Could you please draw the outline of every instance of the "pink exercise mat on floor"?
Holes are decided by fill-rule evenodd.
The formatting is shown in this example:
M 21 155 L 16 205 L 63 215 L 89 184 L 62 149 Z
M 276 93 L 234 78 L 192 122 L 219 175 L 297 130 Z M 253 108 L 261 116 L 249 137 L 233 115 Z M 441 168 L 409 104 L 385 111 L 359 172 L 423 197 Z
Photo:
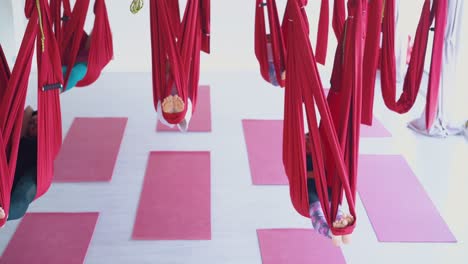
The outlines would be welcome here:
M 282 185 L 289 184 L 284 169 L 282 159 L 282 132 L 283 120 L 242 120 L 244 134 L 247 150 L 252 182 L 255 185 Z
M 84 263 L 87 252 L 95 227 L 99 214 L 95 212 L 91 213 L 29 213 L 25 215 L 14 234 L 3 254 L 0 260 L 0 263 L 14 263 L 18 264 L 25 263 L 70 264 L 80 264 Z
M 211 223 L 210 152 L 182 152 L 158 151 L 150 153 L 141 195 L 133 230 L 133 239 L 140 240 L 211 240 Z
M 402 156 L 394 155 L 361 155 L 359 165 L 358 191 L 372 225 L 379 241 L 384 242 L 457 242 L 444 220 L 405 160 Z
M 376 138 L 387 137 L 391 137 L 392 135 L 383 125 L 378 119 L 374 117 L 372 122 L 372 126 L 362 125 L 361 126 L 360 134 L 361 138 Z
M 251 175 L 253 185 L 287 185 L 288 181 L 284 170 L 282 158 L 282 138 L 283 120 L 262 120 L 246 119 L 242 121 Z M 374 127 L 363 128 L 361 135 L 363 137 L 370 136 L 374 137 L 379 136 L 386 136 L 385 128 L 375 119 L 374 120 Z
M 55 161 L 54 182 L 99 182 L 111 180 L 127 122 L 127 118 L 121 118 L 107 117 L 105 118 L 75 118 L 67 134 L 61 149 Z
M 287 263 L 296 264 L 324 263 L 329 264 L 344 264 L 346 262 L 340 248 L 333 245 L 331 240 L 324 237 L 318 234 L 312 229 L 259 229 L 257 232 L 261 254 L 263 264 L 283 264 Z
M 210 87 L 206 85 L 202 85 L 204 86 L 199 86 L 198 99 L 195 111 L 193 115 L 189 124 L 188 132 L 211 132 L 212 127 L 211 122 L 211 108 L 210 91 Z M 156 130 L 161 132 L 166 131 L 164 132 L 173 131 L 179 131 L 176 125 L 172 128 L 165 125 L 158 121 Z

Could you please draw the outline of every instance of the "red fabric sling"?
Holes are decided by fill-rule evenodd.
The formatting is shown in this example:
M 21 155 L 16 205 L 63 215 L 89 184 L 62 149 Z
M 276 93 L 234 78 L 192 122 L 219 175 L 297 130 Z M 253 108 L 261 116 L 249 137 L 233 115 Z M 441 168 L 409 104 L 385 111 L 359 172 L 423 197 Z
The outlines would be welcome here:
M 201 50 L 209 55 L 210 51 L 210 39 L 211 25 L 210 12 L 211 14 L 210 1 L 212 0 L 201 0 L 200 4 L 201 18 L 201 27 L 202 31 Z
M 334 30 L 335 35 L 338 41 L 341 37 L 343 32 L 343 28 L 345 23 L 345 2 L 342 0 L 334 0 L 333 12 L 332 21 L 332 27 Z
M 157 103 L 162 101 L 168 96 L 172 94 L 173 87 L 175 86 L 176 94 L 181 97 L 185 104 L 184 110 L 179 113 L 162 113 L 164 117 L 169 123 L 174 124 L 180 123 L 184 119 L 187 109 L 187 103 L 189 98 L 193 104 L 192 111 L 195 111 L 196 106 L 199 76 L 200 54 L 202 37 L 200 0 L 188 0 L 187 4 L 182 22 L 180 25 L 180 35 L 176 35 L 170 24 L 174 23 L 171 18 L 177 8 L 170 8 L 170 5 L 164 1 L 154 0 L 150 2 L 151 26 L 152 56 L 153 94 L 154 107 L 157 109 Z M 204 15 L 209 17 L 207 6 L 205 1 L 205 10 Z M 172 0 L 171 5 L 178 4 L 177 0 Z
M 285 68 L 285 62 L 286 50 L 280 23 L 279 20 L 277 8 L 275 0 L 266 0 L 267 13 L 269 25 L 273 59 L 275 67 L 275 72 L 279 86 L 284 87 L 284 81 L 280 77 L 282 72 Z M 255 28 L 255 54 L 260 66 L 260 71 L 262 76 L 267 82 L 271 82 L 269 74 L 269 64 L 267 54 L 267 36 L 265 20 L 265 13 L 264 0 L 257 0 L 256 3 Z
M 342 229 L 332 228 L 341 198 L 343 189 L 351 212 L 356 220 L 356 215 L 354 207 L 357 173 L 357 157 L 359 140 L 361 75 L 360 64 L 362 56 L 361 35 L 361 4 L 360 0 L 349 7 L 350 18 L 348 18 L 346 34 L 339 38 L 340 39 L 334 66 L 335 76 L 341 75 L 340 87 L 331 90 L 327 105 L 322 85 L 308 36 L 308 30 L 299 3 L 295 0 L 289 0 L 285 19 L 289 20 L 287 39 L 288 46 L 287 67 L 288 71 L 286 80 L 284 121 L 283 132 L 283 163 L 289 180 L 291 200 L 296 211 L 305 217 L 309 217 L 309 209 L 306 179 L 307 175 L 305 159 L 305 151 L 303 113 L 303 102 L 305 106 L 312 149 L 312 155 L 317 191 L 327 222 L 335 235 L 349 234 L 353 231 L 356 221 L 351 225 Z M 321 116 L 321 124 L 319 129 L 315 104 Z M 329 185 L 332 189 L 332 198 L 328 197 L 327 189 Z M 335 104 L 334 102 L 347 102 L 348 106 Z M 331 205 L 327 202 L 331 200 Z
M 433 44 L 432 58 L 428 88 L 426 108 L 426 125 L 428 129 L 431 126 L 435 115 L 439 85 L 443 43 L 447 13 L 447 0 L 434 0 L 432 8 L 432 16 L 430 8 L 430 0 L 425 1 L 417 29 L 411 58 L 403 86 L 403 92 L 396 102 L 396 74 L 395 69 L 394 30 L 394 0 L 387 0 L 385 8 L 386 14 L 383 21 L 383 34 L 381 76 L 382 92 L 386 106 L 393 111 L 400 113 L 405 113 L 411 109 L 415 102 L 420 86 L 424 69 L 424 65 L 430 26 L 434 16 L 436 20 L 436 25 Z
M 62 139 L 59 94 L 57 89 L 49 90 L 45 89 L 50 85 L 56 86 L 63 82 L 57 45 L 51 27 L 51 18 L 48 4 L 46 0 L 27 0 L 25 7 L 25 12 L 29 20 L 13 70 L 10 75 L 3 52 L 0 47 L 1 60 L 0 71 L 0 103 L 0 203 L 7 215 L 9 211 L 11 190 L 14 178 L 19 143 L 28 81 L 31 69 L 35 41 L 37 40 L 38 86 L 38 150 L 37 173 L 37 198 L 44 194 L 48 189 L 51 183 L 53 174 L 53 161 L 60 148 Z M 8 217 L 0 220 L 0 226 L 4 225 Z
M 379 60 L 381 32 L 381 27 L 383 4 L 383 0 L 371 0 L 368 5 L 366 33 L 364 57 L 363 60 L 363 68 L 365 69 L 363 72 L 363 87 L 362 98 L 363 102 L 362 115 L 362 124 L 372 125 L 374 96 L 377 69 Z
M 67 71 L 64 77 L 65 80 L 64 87 L 66 87 L 73 67 L 76 63 L 85 60 L 87 64 L 87 71 L 85 77 L 77 83 L 76 87 L 82 87 L 90 85 L 98 79 L 103 69 L 113 58 L 113 49 L 112 36 L 106 6 L 104 0 L 95 0 L 94 5 L 94 10 L 95 18 L 92 32 L 90 37 L 84 30 L 84 25 L 90 2 L 90 0 L 77 0 L 71 11 L 70 0 L 51 0 L 51 7 L 54 11 L 54 25 L 55 35 L 59 43 L 62 59 L 62 64 L 67 66 Z M 89 37 L 90 39 L 89 55 L 88 55 L 86 44 Z M 63 20 L 61 13 L 61 6 L 63 6 Z
M 321 0 L 321 6 L 319 20 L 317 35 L 316 44 L 316 61 L 321 64 L 325 66 L 326 60 L 328 42 L 329 20 L 329 0 Z

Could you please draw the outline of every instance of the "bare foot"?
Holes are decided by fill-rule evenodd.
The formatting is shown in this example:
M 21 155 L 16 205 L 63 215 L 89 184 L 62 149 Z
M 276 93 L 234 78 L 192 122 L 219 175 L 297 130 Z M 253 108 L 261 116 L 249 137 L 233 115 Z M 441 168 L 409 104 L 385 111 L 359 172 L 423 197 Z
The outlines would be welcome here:
M 5 213 L 2 207 L 0 207 L 0 219 L 6 218 L 5 217 Z
M 168 113 L 173 113 L 174 111 L 174 101 L 173 103 L 174 97 L 171 95 L 170 95 L 164 99 L 162 103 L 162 108 L 163 112 Z
M 183 111 L 184 109 L 185 104 L 184 103 L 182 99 L 178 95 L 174 95 L 173 99 L 174 103 L 174 111 L 172 112 L 177 113 L 179 113 Z
M 339 247 L 341 245 L 342 237 L 343 236 L 336 236 L 332 234 L 332 236 L 331 234 L 332 242 L 335 246 Z
M 343 228 L 347 226 L 352 224 L 354 222 L 354 218 L 352 215 L 344 214 L 341 219 L 334 222 L 333 225 L 334 228 Z M 349 244 L 351 241 L 351 234 L 347 234 L 349 235 L 345 235 L 341 236 L 341 239 L 344 244 Z M 334 240 L 334 243 L 336 246 L 335 242 Z
M 343 235 L 342 240 L 344 244 L 349 244 L 351 241 L 351 236 L 353 235 L 349 234 L 347 235 Z M 354 217 L 351 215 L 347 215 L 344 217 L 346 217 L 348 224 L 348 225 L 353 224 L 354 221 Z

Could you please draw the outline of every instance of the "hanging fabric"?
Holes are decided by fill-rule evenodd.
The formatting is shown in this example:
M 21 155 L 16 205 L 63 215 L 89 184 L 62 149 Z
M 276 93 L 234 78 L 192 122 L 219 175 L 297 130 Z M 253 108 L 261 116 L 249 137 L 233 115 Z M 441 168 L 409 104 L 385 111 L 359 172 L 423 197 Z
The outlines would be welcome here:
M 368 125 L 372 125 L 373 115 L 374 92 L 375 90 L 376 76 L 379 60 L 380 46 L 382 22 L 383 0 L 371 0 L 368 5 L 366 33 L 363 63 L 363 67 L 365 70 L 363 71 L 362 112 L 362 123 Z
M 184 102 L 184 111 L 177 113 L 167 113 L 162 110 L 162 115 L 167 122 L 171 124 L 178 124 L 183 120 L 187 112 L 188 100 L 192 102 L 192 112 L 195 112 L 197 97 L 199 76 L 200 58 L 200 53 L 202 46 L 202 37 L 205 37 L 205 52 L 209 51 L 209 0 L 188 0 L 182 21 L 179 28 L 181 30 L 174 29 L 176 24 L 173 18 L 178 16 L 175 11 L 179 9 L 177 0 L 165 1 L 152 0 L 150 3 L 151 29 L 153 78 L 153 97 L 155 109 L 157 109 L 158 102 L 162 102 L 167 96 L 171 95 L 175 92 Z M 204 20 L 204 29 L 202 30 L 201 20 Z
M 328 43 L 329 21 L 329 0 L 321 0 L 321 4 L 318 27 L 316 42 L 316 61 L 324 66 L 326 62 L 327 49 Z
M 210 2 L 212 0 L 201 0 L 200 4 L 201 20 L 201 28 L 202 32 L 201 49 L 202 51 L 208 54 L 210 53 L 210 30 L 211 26 L 210 11 L 211 13 Z
M 337 41 L 341 38 L 343 31 L 346 16 L 345 1 L 341 0 L 334 0 L 333 10 L 332 23 L 332 27 L 334 31 Z
M 283 73 L 285 70 L 286 43 L 283 42 L 286 37 L 287 31 L 283 26 L 285 21 L 280 24 L 275 0 L 256 0 L 255 30 L 255 54 L 260 66 L 260 72 L 262 76 L 267 82 L 284 87 Z M 327 52 L 328 40 L 329 5 L 328 0 L 322 0 L 321 5 L 318 28 L 317 34 L 316 51 L 317 61 L 325 66 Z M 306 0 L 299 0 L 301 7 L 301 15 L 306 16 L 304 8 L 308 1 Z M 267 33 L 267 29 L 265 21 L 265 15 L 267 16 L 268 22 L 269 33 Z M 309 24 L 307 20 L 306 24 L 307 32 L 309 31 Z M 288 6 L 286 6 L 285 14 L 288 12 Z
M 282 73 L 285 69 L 285 59 L 286 51 L 280 24 L 275 0 L 257 0 L 256 3 L 255 28 L 255 54 L 260 66 L 260 71 L 263 78 L 268 82 L 273 83 L 272 77 L 270 73 L 270 61 L 273 61 L 274 67 L 274 73 L 276 81 L 280 87 L 284 87 L 284 80 L 281 79 Z M 265 7 L 267 15 L 269 28 L 269 34 L 267 33 L 265 21 Z M 268 53 L 270 53 L 271 58 L 269 58 Z
M 0 205 L 8 215 L 10 204 L 10 195 L 15 173 L 16 163 L 22 123 L 26 94 L 31 67 L 35 43 L 37 47 L 36 51 L 38 68 L 38 144 L 37 177 L 37 191 L 36 198 L 42 196 L 48 189 L 51 183 L 53 174 L 53 162 L 60 148 L 62 137 L 59 92 L 57 88 L 61 88 L 62 78 L 58 48 L 51 27 L 51 18 L 47 0 L 26 0 L 25 13 L 29 20 L 14 67 L 10 74 L 3 51 L 0 46 L 0 96 Z M 9 215 L 0 220 L 0 226 L 4 225 Z
M 53 18 L 55 35 L 60 47 L 60 51 L 62 62 L 67 68 L 64 78 L 65 80 L 64 87 L 68 87 L 68 82 L 74 65 L 78 62 L 85 62 L 87 66 L 86 76 L 75 85 L 78 87 L 88 86 L 97 80 L 103 69 L 113 58 L 113 47 L 112 36 L 106 6 L 104 0 L 95 0 L 93 9 L 95 16 L 92 32 L 88 35 L 84 30 L 84 26 L 90 2 L 90 0 L 77 0 L 72 11 L 70 3 L 70 0 L 51 0 L 50 4 L 53 11 Z M 62 6 L 63 8 L 63 17 L 62 14 Z
M 436 111 L 440 77 L 444 34 L 447 15 L 447 0 L 433 0 L 432 11 L 430 5 L 431 0 L 425 0 L 417 29 L 411 58 L 403 86 L 403 92 L 398 100 L 396 100 L 396 80 L 394 39 L 395 35 L 394 22 L 394 0 L 386 0 L 385 11 L 385 15 L 383 21 L 383 34 L 381 76 L 382 93 L 386 106 L 393 111 L 400 113 L 405 113 L 410 110 L 414 104 L 419 91 L 422 78 L 429 34 L 430 26 L 435 17 L 435 27 L 428 87 L 426 107 L 426 128 L 429 128 L 432 124 Z
M 305 217 L 309 217 L 309 209 L 306 178 L 307 174 L 306 169 L 303 112 L 303 103 L 305 108 L 312 149 L 312 155 L 317 192 L 326 220 L 334 235 L 342 235 L 351 233 L 355 226 L 356 221 L 344 228 L 334 228 L 332 224 L 335 221 L 343 190 L 352 216 L 356 219 L 355 204 L 355 199 L 357 172 L 361 100 L 361 94 L 362 32 L 361 17 L 362 9 L 361 0 L 349 2 L 348 11 L 349 15 L 342 35 L 339 39 L 334 66 L 334 78 L 327 103 L 308 35 L 306 19 L 302 13 L 300 4 L 295 0 L 289 0 L 285 18 L 288 22 L 288 32 L 286 40 L 288 46 L 287 63 L 288 74 L 286 79 L 283 136 L 283 161 L 286 173 L 289 181 L 291 200 L 296 211 Z M 321 119 L 319 128 L 315 106 L 318 109 Z M 332 189 L 332 197 L 328 197 L 327 188 Z

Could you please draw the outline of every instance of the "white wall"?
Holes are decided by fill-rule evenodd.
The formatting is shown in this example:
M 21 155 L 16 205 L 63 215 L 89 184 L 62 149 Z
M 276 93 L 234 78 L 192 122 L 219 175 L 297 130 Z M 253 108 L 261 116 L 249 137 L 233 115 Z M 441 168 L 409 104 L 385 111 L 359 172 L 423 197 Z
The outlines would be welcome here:
M 255 0 L 238 0 L 234 1 L 220 0 L 212 0 L 212 8 L 212 55 L 202 55 L 202 71 L 224 71 L 257 70 L 258 66 L 254 53 L 254 24 Z M 145 0 L 145 7 L 136 15 L 130 14 L 129 7 L 131 0 L 125 1 L 107 1 L 108 11 L 114 39 L 115 60 L 111 62 L 105 71 L 114 72 L 151 72 L 150 56 L 151 52 L 149 14 L 149 1 Z M 5 47 L 9 59 L 13 58 L 19 46 L 27 20 L 24 18 L 23 7 L 24 1 L 10 0 L 0 0 L 0 41 Z M 419 16 L 422 0 L 414 0 L 410 1 L 401 1 L 403 6 L 401 15 L 403 20 L 407 21 L 410 32 L 414 32 Z M 311 43 L 315 46 L 316 33 L 320 3 L 320 1 L 309 1 L 307 8 L 311 26 Z M 327 68 L 319 67 L 326 72 L 330 70 L 336 44 L 336 40 L 330 26 L 328 57 L 327 55 Z M 86 25 L 87 31 L 91 28 L 93 20 L 91 7 Z M 277 0 L 280 15 L 283 11 L 287 0 Z M 463 62 L 468 61 L 468 53 L 466 49 L 462 52 Z M 463 43 L 467 43 L 468 36 L 464 35 Z M 184 8 L 186 0 L 182 0 L 180 6 Z M 330 10 L 334 2 L 330 0 Z

